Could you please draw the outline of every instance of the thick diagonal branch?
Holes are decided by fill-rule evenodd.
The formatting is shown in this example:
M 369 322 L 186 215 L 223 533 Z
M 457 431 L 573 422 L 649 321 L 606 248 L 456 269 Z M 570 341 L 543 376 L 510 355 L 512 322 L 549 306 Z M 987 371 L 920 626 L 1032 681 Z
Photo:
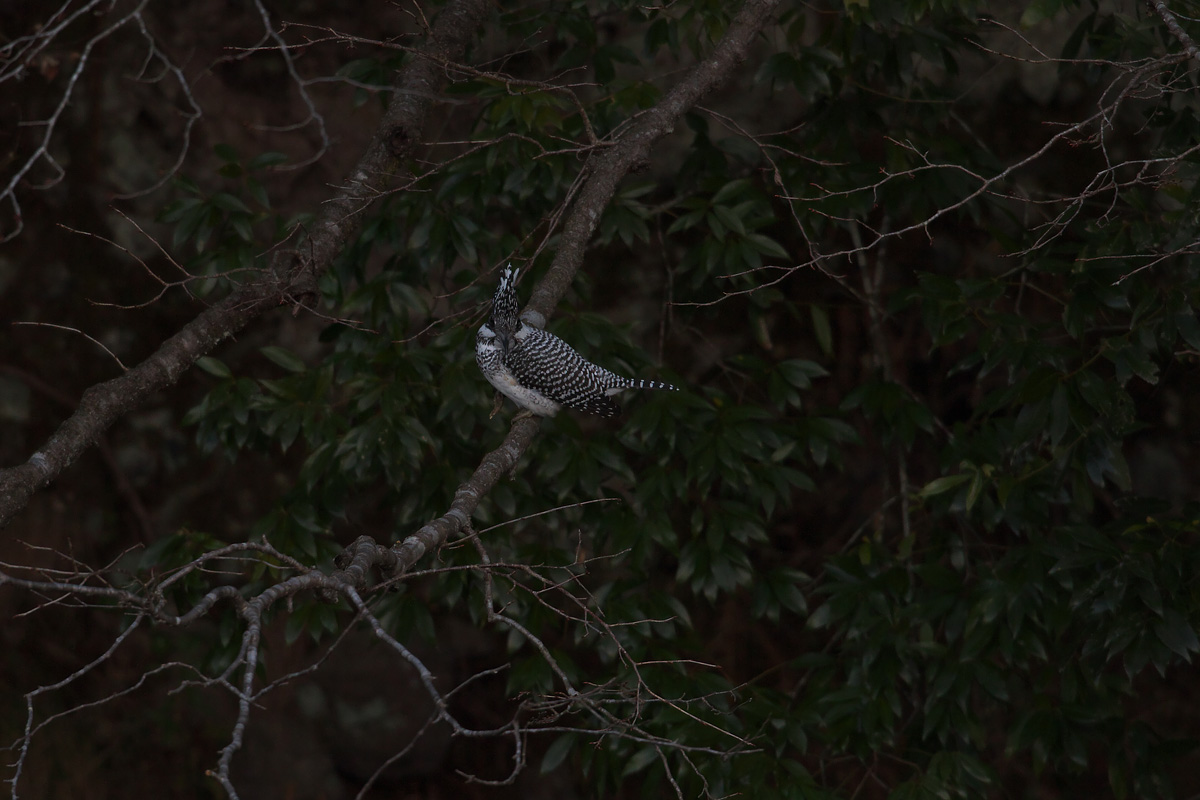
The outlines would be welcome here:
M 1163 20 L 1172 36 L 1183 46 L 1185 52 L 1190 58 L 1200 61 L 1200 50 L 1192 39 L 1180 25 L 1177 18 L 1168 7 L 1164 0 L 1147 0 L 1147 4 Z
M 540 328 L 566 292 L 582 262 L 586 246 L 623 177 L 647 159 L 654 144 L 673 131 L 675 124 L 708 92 L 724 80 L 745 57 L 749 45 L 779 4 L 779 0 L 747 0 L 712 53 L 696 66 L 653 107 L 638 117 L 610 148 L 588 165 L 590 174 L 565 221 L 558 251 L 547 274 L 535 287 L 523 317 Z M 465 526 L 480 501 L 517 462 L 536 434 L 536 422 L 527 418 L 515 422 L 501 446 L 487 455 L 475 473 L 457 489 L 451 508 L 443 517 L 433 520 L 392 548 L 399 559 L 395 569 L 402 572 L 412 567 L 427 550 L 439 546 Z
M 590 175 L 564 224 L 558 250 L 547 274 L 535 287 L 524 313 L 532 315 L 525 320 L 535 325 L 551 314 L 570 286 L 583 260 L 585 248 L 622 179 L 634 168 L 646 162 L 653 146 L 671 132 L 684 115 L 706 94 L 725 80 L 745 57 L 750 44 L 779 4 L 779 0 L 747 0 L 712 53 L 698 64 L 655 105 L 640 115 L 620 137 L 616 145 L 607 149 L 587 165 Z
M 0 529 L 7 525 L 36 491 L 60 475 L 119 418 L 141 405 L 151 395 L 176 381 L 200 357 L 271 308 L 314 293 L 318 277 L 325 272 L 362 225 L 363 209 L 385 190 L 392 175 L 421 139 L 429 108 L 445 78 L 444 62 L 461 59 L 491 7 L 488 0 L 455 0 L 437 18 L 423 52 L 399 74 L 395 93 L 367 150 L 337 194 L 324 203 L 302 252 L 279 250 L 263 273 L 193 319 L 145 360 L 117 378 L 92 386 L 84 394 L 76 410 L 24 465 L 0 471 Z

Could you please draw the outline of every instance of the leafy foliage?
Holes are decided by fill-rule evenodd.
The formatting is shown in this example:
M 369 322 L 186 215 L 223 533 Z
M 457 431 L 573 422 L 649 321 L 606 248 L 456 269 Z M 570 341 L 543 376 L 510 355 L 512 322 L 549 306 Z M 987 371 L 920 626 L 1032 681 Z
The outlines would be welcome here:
M 1097 59 L 1156 58 L 1174 47 L 1155 20 L 1073 3 L 1031 2 L 1018 19 L 1025 27 L 1073 24 L 1060 61 L 1042 65 L 1052 86 L 1071 86 L 1107 115 L 1056 140 L 1033 109 L 1010 118 L 972 84 L 1021 41 L 971 3 L 871 1 L 818 9 L 788 6 L 737 88 L 750 102 L 694 112 L 651 170 L 628 180 L 600 221 L 586 271 L 551 328 L 608 367 L 638 375 L 653 369 L 646 349 L 662 347 L 665 377 L 688 391 L 633 399 L 618 429 L 564 415 L 547 424 L 512 481 L 500 485 L 476 515 L 480 527 L 539 514 L 486 539 L 498 562 L 544 566 L 545 575 L 584 581 L 612 636 L 568 624 L 517 571 L 498 582 L 506 615 L 546 634 L 556 662 L 574 678 L 611 687 L 613 716 L 634 719 L 678 750 L 582 730 L 552 739 L 540 767 L 580 769 L 595 797 L 678 786 L 683 796 L 846 797 L 873 777 L 888 798 L 998 795 L 1022 776 L 1058 787 L 1056 795 L 1169 796 L 1176 735 L 1135 715 L 1129 700 L 1199 652 L 1195 506 L 1138 481 L 1130 446 L 1194 433 L 1195 421 L 1159 406 L 1189 393 L 1187 372 L 1200 348 L 1200 281 L 1190 256 L 1200 228 L 1194 153 L 1196 76 L 1162 60 L 1134 75 Z M 393 514 L 396 537 L 443 512 L 452 491 L 503 432 L 469 352 L 496 263 L 527 258 L 536 277 L 556 243 L 552 220 L 582 174 L 590 129 L 601 142 L 660 97 L 674 68 L 692 65 L 729 24 L 728 4 L 572 3 L 503 12 L 498 29 L 513 42 L 544 36 L 537 58 L 511 64 L 514 82 L 489 73 L 455 83 L 451 96 L 472 111 L 457 151 L 381 203 L 320 289 L 331 322 L 314 357 L 271 345 L 235 365 L 205 360 L 213 388 L 187 417 L 206 451 L 299 453 L 294 479 L 251 533 L 306 561 L 331 557 L 351 499 L 368 493 Z M 209 191 L 186 179 L 163 217 L 206 275 L 251 266 L 265 231 L 285 229 L 254 176 L 273 156 L 243 162 L 223 150 L 225 189 Z M 435 631 L 429 612 L 488 617 L 465 573 L 446 570 L 425 595 L 398 594 L 386 619 L 400 632 Z M 513 632 L 508 692 L 553 694 L 558 681 L 542 654 Z M 344 67 L 360 103 L 400 62 L 367 58 Z M 314 608 L 294 616 L 288 634 L 333 632 L 334 617 Z M 469 547 L 444 552 L 441 567 L 479 566 Z M 540 81 L 575 71 L 587 76 L 570 91 Z M 1125 80 L 1138 81 L 1139 105 L 1112 99 Z M 602 313 L 629 302 L 631 326 Z M 749 750 L 729 759 L 709 756 L 740 742 Z M 712 670 L 695 664 L 751 651 Z M 660 700 L 641 709 L 643 686 Z

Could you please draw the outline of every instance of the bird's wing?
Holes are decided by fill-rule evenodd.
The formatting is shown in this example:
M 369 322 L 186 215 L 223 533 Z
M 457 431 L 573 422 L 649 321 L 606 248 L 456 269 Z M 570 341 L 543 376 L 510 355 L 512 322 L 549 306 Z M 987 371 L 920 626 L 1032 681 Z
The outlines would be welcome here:
M 506 354 L 504 362 L 520 384 L 536 390 L 558 403 L 577 410 L 609 417 L 619 414 L 620 406 L 606 395 L 605 389 L 623 385 L 626 380 L 587 361 L 563 340 L 543 330 L 523 325 L 510 351 Z

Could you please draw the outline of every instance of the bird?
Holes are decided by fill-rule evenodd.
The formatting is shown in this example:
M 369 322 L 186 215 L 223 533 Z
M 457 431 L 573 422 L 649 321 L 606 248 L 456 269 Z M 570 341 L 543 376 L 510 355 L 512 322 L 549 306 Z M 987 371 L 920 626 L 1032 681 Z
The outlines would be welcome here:
M 679 391 L 675 386 L 651 380 L 626 378 L 586 360 L 562 339 L 544 330 L 531 326 L 519 318 L 516 282 L 520 270 L 509 265 L 503 272 L 494 294 L 490 317 L 478 330 L 476 340 L 476 361 L 483 374 L 498 392 L 492 417 L 502 405 L 501 394 L 511 399 L 524 410 L 518 416 L 554 416 L 563 406 L 604 417 L 613 417 L 620 413 L 620 407 L 611 396 L 624 389 L 654 389 Z

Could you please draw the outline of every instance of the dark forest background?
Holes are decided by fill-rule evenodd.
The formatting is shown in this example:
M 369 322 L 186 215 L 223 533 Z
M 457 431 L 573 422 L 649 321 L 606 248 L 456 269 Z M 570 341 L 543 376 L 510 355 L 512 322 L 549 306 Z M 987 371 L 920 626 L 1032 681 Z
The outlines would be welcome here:
M 486 3 L 74 0 L 0 7 L 0 748 L 0 774 L 13 797 L 480 798 L 524 797 L 1044 798 L 1200 796 L 1196 753 L 1200 593 L 1197 381 L 1200 217 L 1200 10 L 1191 2 L 875 0 Z M 522 267 L 521 302 L 588 358 L 621 374 L 672 382 L 683 392 L 624 393 L 621 417 L 515 420 L 511 402 L 491 419 L 492 392 L 474 364 L 473 342 L 503 265 Z

